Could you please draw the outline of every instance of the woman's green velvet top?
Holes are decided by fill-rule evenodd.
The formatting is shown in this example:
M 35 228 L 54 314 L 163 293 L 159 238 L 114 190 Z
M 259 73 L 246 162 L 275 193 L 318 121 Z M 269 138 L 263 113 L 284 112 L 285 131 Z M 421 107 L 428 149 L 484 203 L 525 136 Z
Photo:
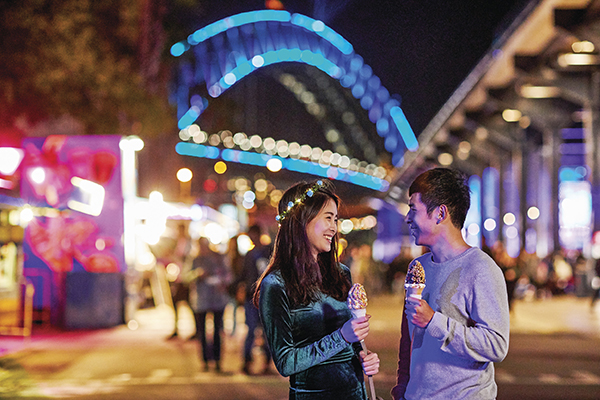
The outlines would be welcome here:
M 276 368 L 282 376 L 289 376 L 308 369 L 315 366 L 350 361 L 355 354 L 353 346 L 344 340 L 340 327 L 348 320 L 352 318 L 352 314 L 344 301 L 340 301 L 323 294 L 319 300 L 306 306 L 293 306 L 288 298 L 280 271 L 269 274 L 263 279 L 260 289 L 259 310 L 264 330 Z M 346 266 L 342 266 L 349 277 L 349 272 Z

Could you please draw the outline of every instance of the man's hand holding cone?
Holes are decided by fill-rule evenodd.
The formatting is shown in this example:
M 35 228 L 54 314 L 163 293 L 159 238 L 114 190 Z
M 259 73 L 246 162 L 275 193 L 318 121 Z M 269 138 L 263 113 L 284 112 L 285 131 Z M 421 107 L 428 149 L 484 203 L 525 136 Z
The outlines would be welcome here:
M 433 318 L 434 312 L 426 301 L 422 299 L 422 293 L 426 285 L 425 273 L 422 264 L 416 259 L 409 267 L 405 281 L 406 303 L 406 311 L 410 321 L 417 326 L 424 328 L 428 325 L 430 320 Z

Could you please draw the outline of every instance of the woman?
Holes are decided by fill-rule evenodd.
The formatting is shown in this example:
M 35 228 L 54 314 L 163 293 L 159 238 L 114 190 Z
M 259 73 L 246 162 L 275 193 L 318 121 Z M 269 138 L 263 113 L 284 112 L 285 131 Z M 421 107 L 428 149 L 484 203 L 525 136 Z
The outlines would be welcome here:
M 275 242 L 274 253 L 267 268 L 258 281 L 253 301 L 258 307 L 275 366 L 281 375 L 290 377 L 290 400 L 343 399 L 367 399 L 362 373 L 369 375 L 376 374 L 380 368 L 377 353 L 364 354 L 357 343 L 368 335 L 370 316 L 353 319 L 346 303 L 347 295 L 351 285 L 350 270 L 337 261 L 337 224 L 339 199 L 333 192 L 332 184 L 328 181 L 318 181 L 313 183 L 298 183 L 285 192 L 279 204 L 279 214 L 277 218 L 280 225 Z
M 201 237 L 198 242 L 199 246 L 199 254 L 193 261 L 191 274 L 193 282 L 191 286 L 192 290 L 191 302 L 194 313 L 198 338 L 200 343 L 201 358 L 205 363 L 201 365 L 204 371 L 208 371 L 208 364 L 211 359 L 215 361 L 215 371 L 220 373 L 221 369 L 220 361 L 221 357 L 221 335 L 223 328 L 223 318 L 224 310 L 229 301 L 227 287 L 232 278 L 229 269 L 221 255 L 211 250 L 207 238 Z M 213 317 L 214 329 L 212 344 L 212 350 L 207 340 L 205 324 L 207 313 L 212 313 Z

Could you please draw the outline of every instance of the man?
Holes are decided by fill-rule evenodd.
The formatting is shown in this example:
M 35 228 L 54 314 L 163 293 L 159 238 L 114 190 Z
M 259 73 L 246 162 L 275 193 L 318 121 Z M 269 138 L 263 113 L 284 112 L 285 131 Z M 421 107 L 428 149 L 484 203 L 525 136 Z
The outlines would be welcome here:
M 501 270 L 490 257 L 478 248 L 472 248 L 464 241 L 461 231 L 470 203 L 469 189 L 462 174 L 446 168 L 436 168 L 420 174 L 409 188 L 410 208 L 406 220 L 417 245 L 426 247 L 431 251 L 417 258 L 425 270 L 426 284 L 421 300 L 412 298 L 406 300 L 403 314 L 397 377 L 397 384 L 392 390 L 393 400 L 434 399 L 495 399 L 497 392 L 493 363 L 502 361 L 507 354 L 509 339 L 509 314 L 506 287 Z
M 244 256 L 242 275 L 242 282 L 245 294 L 244 306 L 245 312 L 245 320 L 248 330 L 244 346 L 244 358 L 243 373 L 250 375 L 253 358 L 253 354 L 252 350 L 254 346 L 256 331 L 261 325 L 258 310 L 252 302 L 252 294 L 254 291 L 254 286 L 259 277 L 266 268 L 268 264 L 271 253 L 271 246 L 265 246 L 261 244 L 260 240 L 262 233 L 260 225 L 252 225 L 248 230 L 248 235 L 255 246 Z M 267 343 L 265 339 L 261 338 L 261 347 L 265 356 L 265 364 L 262 370 L 262 374 L 268 374 L 270 366 L 271 358 Z

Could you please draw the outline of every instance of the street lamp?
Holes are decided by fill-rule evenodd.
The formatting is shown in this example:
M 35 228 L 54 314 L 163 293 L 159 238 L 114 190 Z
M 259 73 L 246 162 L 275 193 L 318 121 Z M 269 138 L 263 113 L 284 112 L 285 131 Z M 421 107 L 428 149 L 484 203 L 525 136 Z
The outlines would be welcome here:
M 190 197 L 191 193 L 191 181 L 193 174 L 191 170 L 187 168 L 180 168 L 177 173 L 176 176 L 180 183 L 180 197 L 182 201 Z

